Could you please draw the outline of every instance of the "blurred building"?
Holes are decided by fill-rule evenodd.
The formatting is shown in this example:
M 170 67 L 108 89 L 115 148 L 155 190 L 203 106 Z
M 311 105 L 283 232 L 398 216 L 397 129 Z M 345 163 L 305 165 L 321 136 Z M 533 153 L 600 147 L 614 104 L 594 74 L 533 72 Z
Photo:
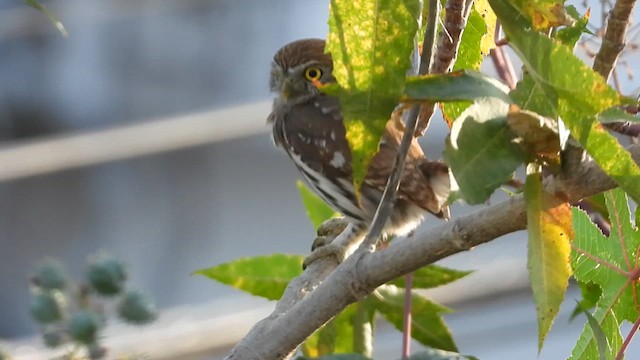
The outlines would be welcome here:
M 61 150 L 69 134 L 102 134 L 106 131 L 140 125 L 135 129 L 166 129 L 137 135 L 141 143 L 176 140 L 170 126 L 152 127 L 159 121 L 178 125 L 185 116 L 208 117 L 220 134 L 209 129 L 211 142 L 203 138 L 148 150 L 136 149 L 142 156 L 120 156 L 121 160 L 12 177 L 0 181 L 0 343 L 19 344 L 17 355 L 32 353 L 32 348 L 22 343 L 37 331 L 28 315 L 28 277 L 35 264 L 45 256 L 63 259 L 73 276 L 80 278 L 87 255 L 103 250 L 124 259 L 129 265 L 134 285 L 152 294 L 165 313 L 163 329 L 135 332 L 149 344 L 157 343 L 162 330 L 185 337 L 191 333 L 192 350 L 182 342 L 174 344 L 175 354 L 223 348 L 236 341 L 249 326 L 267 312 L 271 305 L 200 277 L 189 276 L 195 270 L 240 257 L 278 252 L 307 253 L 314 234 L 294 187 L 298 174 L 285 155 L 274 148 L 263 122 L 269 112 L 268 76 L 272 54 L 286 42 L 305 37 L 324 37 L 327 31 L 328 1 L 306 0 L 255 1 L 247 0 L 72 0 L 44 1 L 62 21 L 71 35 L 64 39 L 42 14 L 18 1 L 0 0 L 0 159 L 12 158 L 18 167 L 23 159 L 11 157 L 12 151 L 54 139 Z M 461 311 L 448 318 L 462 351 L 486 359 L 534 359 L 537 355 L 534 305 L 527 291 L 525 234 L 516 234 L 444 261 L 448 266 L 479 270 L 457 286 L 439 289 L 433 296 Z M 570 298 L 540 358 L 561 360 L 567 356 L 582 327 L 582 319 L 567 325 L 567 316 L 573 305 Z M 383 326 L 377 346 L 382 359 L 399 353 L 400 336 Z M 441 122 L 434 124 L 424 144 L 429 155 L 439 157 L 446 129 Z M 454 216 L 470 211 L 470 207 L 455 206 Z M 426 231 L 436 222 L 429 220 L 420 230 Z M 165 347 L 171 347 L 171 336 L 166 335 Z M 204 339 L 195 339 L 190 325 Z M 223 130 L 228 126 L 237 130 L 228 134 Z M 114 141 L 113 147 L 126 146 Z

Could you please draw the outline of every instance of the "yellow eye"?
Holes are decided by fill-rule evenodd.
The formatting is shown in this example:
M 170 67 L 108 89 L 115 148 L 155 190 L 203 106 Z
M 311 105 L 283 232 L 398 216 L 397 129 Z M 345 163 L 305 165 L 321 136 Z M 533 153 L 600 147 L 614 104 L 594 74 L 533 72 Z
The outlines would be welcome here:
M 322 71 L 320 68 L 314 67 L 310 67 L 305 70 L 305 78 L 310 81 L 315 81 L 319 80 L 322 76 Z

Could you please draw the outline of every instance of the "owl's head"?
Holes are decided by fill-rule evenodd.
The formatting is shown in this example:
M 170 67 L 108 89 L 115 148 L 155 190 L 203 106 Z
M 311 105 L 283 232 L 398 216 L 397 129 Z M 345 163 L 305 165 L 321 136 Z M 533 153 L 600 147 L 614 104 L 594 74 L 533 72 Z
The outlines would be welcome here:
M 325 41 L 321 39 L 302 39 L 288 44 L 281 48 L 274 56 L 271 70 L 270 83 L 271 91 L 277 95 L 283 102 L 296 102 L 308 98 L 309 95 L 314 95 L 319 92 L 317 88 L 314 84 L 314 80 L 323 83 L 335 82 L 332 73 L 333 64 L 331 56 L 324 53 Z

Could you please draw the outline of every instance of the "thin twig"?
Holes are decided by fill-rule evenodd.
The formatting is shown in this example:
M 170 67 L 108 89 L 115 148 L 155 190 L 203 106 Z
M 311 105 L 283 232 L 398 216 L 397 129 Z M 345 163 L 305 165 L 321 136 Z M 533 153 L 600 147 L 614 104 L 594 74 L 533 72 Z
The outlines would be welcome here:
M 468 19 L 473 4 L 473 0 L 448 0 L 445 6 L 446 11 L 444 22 L 444 29 L 440 32 L 438 40 L 437 51 L 430 69 L 429 73 L 436 74 L 449 72 L 455 63 L 462 35 Z M 435 111 L 435 103 L 425 103 L 420 106 L 418 125 L 414 133 L 415 137 L 423 136 L 428 128 L 431 119 Z
M 612 76 L 614 84 L 614 88 L 619 92 L 617 93 L 622 93 L 622 87 L 619 78 L 617 70 L 618 69 L 614 67 L 612 70 Z
M 517 77 L 511 61 L 509 57 L 501 46 L 497 46 L 490 50 L 490 55 L 493 61 L 494 66 L 497 73 L 500 78 L 508 85 L 510 89 L 515 89 L 517 81 Z M 499 38 L 501 27 L 499 21 L 496 21 L 496 25 L 494 37 L 495 39 Z
M 395 197 L 399 186 L 408 151 L 413 139 L 413 134 L 416 128 L 418 111 L 419 106 L 412 106 L 409 116 L 405 124 L 405 130 L 395 158 L 393 171 L 391 173 L 374 217 L 367 234 L 360 247 L 359 251 L 373 251 L 391 212 L 393 207 Z M 435 29 L 437 26 L 438 0 L 430 0 L 430 9 L 426 32 L 423 44 L 423 52 L 426 51 L 421 58 L 418 74 L 424 74 L 429 71 L 432 61 L 431 53 L 435 42 Z

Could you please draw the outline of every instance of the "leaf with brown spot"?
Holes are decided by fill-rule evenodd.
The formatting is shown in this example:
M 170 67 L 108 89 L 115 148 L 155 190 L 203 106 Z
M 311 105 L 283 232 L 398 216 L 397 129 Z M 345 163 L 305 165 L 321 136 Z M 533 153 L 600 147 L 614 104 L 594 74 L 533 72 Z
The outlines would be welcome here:
M 571 210 L 568 203 L 560 202 L 543 191 L 541 168 L 537 165 L 528 165 L 524 192 L 527 205 L 528 261 L 528 267 L 538 319 L 538 346 L 541 350 L 545 336 L 551 327 L 558 312 L 568 285 L 568 279 L 571 274 L 570 259 L 570 242 L 574 236 L 571 218 Z
M 558 130 L 558 125 L 556 120 L 544 117 L 530 111 L 522 110 L 516 105 L 511 105 L 508 112 L 506 122 L 511 131 L 519 137 L 515 140 L 525 149 L 530 158 L 530 162 L 538 160 L 549 165 L 559 166 L 560 162 L 560 158 L 561 142 Z

